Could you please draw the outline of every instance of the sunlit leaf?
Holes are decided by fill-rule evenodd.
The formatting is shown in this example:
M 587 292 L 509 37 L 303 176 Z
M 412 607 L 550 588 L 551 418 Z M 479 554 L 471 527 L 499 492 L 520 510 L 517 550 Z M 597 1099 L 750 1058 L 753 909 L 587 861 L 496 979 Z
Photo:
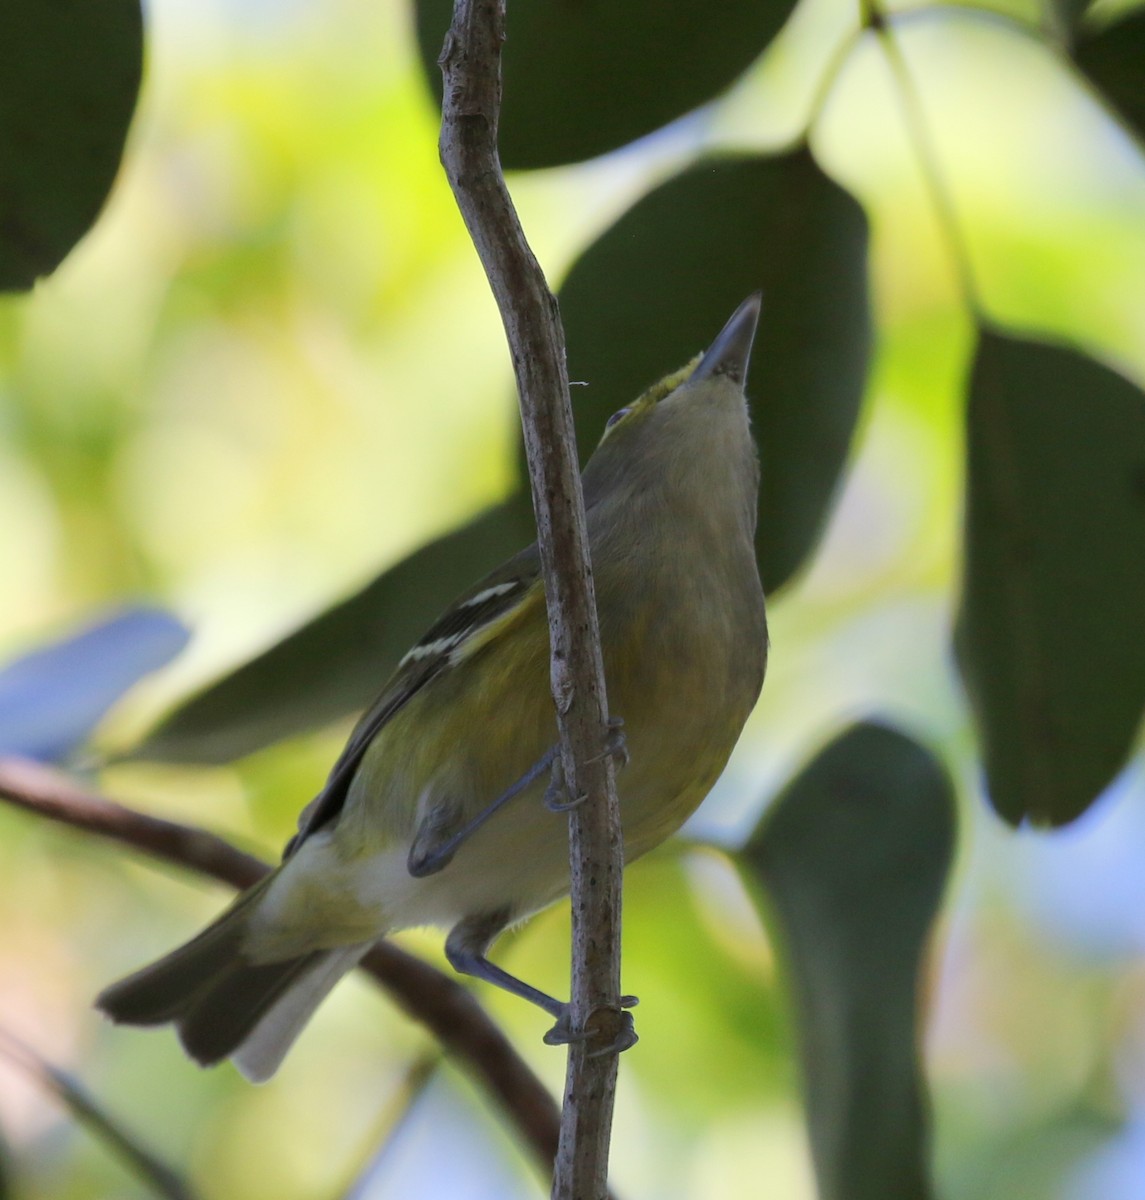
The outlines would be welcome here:
M 0 229 L 0 291 L 31 288 L 36 278 L 53 270 L 94 222 L 115 179 L 138 93 L 142 70 L 142 21 L 139 0 L 100 0 L 96 3 L 48 2 L 41 0 L 5 0 L 0 7 Z
M 1075 62 L 1121 114 L 1140 137 L 1145 138 L 1145 10 L 1139 9 L 1090 36 L 1083 36 L 1076 45 L 1074 54 Z
M 663 1097 L 678 1116 L 698 1121 L 722 1111 L 758 1101 L 759 1096 L 790 1087 L 790 1047 L 781 994 L 760 966 L 735 958 L 713 934 L 700 903 L 700 888 L 694 887 L 685 869 L 698 863 L 718 871 L 719 863 L 704 860 L 696 850 L 687 856 L 670 846 L 634 865 L 625 873 L 623 990 L 635 992 L 643 1001 L 634 1013 L 641 1040 L 647 1046 L 671 1046 L 671 1054 L 645 1054 L 630 1064 L 633 1075 L 653 1094 Z M 725 863 L 731 887 L 739 883 Z
M 111 706 L 141 677 L 162 667 L 184 649 L 190 633 L 176 618 L 156 609 L 133 609 L 117 614 L 73 636 L 34 651 L 0 668 L 0 753 L 56 762 L 83 743 Z
M 559 294 L 567 335 L 570 378 L 589 385 L 572 389 L 580 445 L 585 455 L 596 444 L 608 416 L 660 376 L 684 363 L 716 334 L 739 302 L 752 291 L 763 290 L 763 309 L 748 386 L 762 466 L 758 551 L 765 588 L 770 592 L 788 580 L 811 552 L 826 520 L 854 430 L 864 388 L 871 335 L 867 287 L 867 225 L 859 205 L 821 172 L 807 151 L 779 157 L 731 158 L 703 161 L 655 190 L 632 208 L 578 259 Z
M 1061 825 L 1083 812 L 1119 771 L 1132 745 L 1145 705 L 1145 422 L 1145 395 L 1121 376 L 1072 350 L 986 333 L 981 336 L 971 380 L 968 419 L 968 483 L 963 594 L 956 638 L 958 657 L 977 723 L 991 800 L 1000 813 L 1014 823 L 1026 818 Z
M 530 502 L 522 496 L 482 515 L 474 521 L 422 547 L 362 589 L 203 692 L 170 715 L 134 752 L 132 757 L 171 761 L 226 762 L 292 735 L 318 728 L 365 707 L 381 688 L 398 661 L 448 603 L 485 573 L 536 538 Z
M 718 95 L 763 51 L 794 9 L 794 0 L 726 0 L 718 5 L 696 0 L 613 0 L 609 3 L 569 3 L 565 0 L 532 0 L 507 6 L 507 38 L 503 53 L 504 97 L 499 130 L 500 157 L 507 168 L 536 168 L 578 161 L 613 150 L 670 122 Z M 451 18 L 452 0 L 417 0 L 417 36 L 426 76 L 440 104 L 442 84 L 437 62 Z
M 955 815 L 951 783 L 934 756 L 903 734 L 867 722 L 851 728 L 826 747 L 786 789 L 741 853 L 746 873 L 761 882 L 790 977 L 801 1050 L 813 1157 L 821 1200 L 924 1200 L 931 1196 L 928 1104 L 919 1061 L 918 1016 L 921 966 L 929 932 L 939 904 L 954 845 Z

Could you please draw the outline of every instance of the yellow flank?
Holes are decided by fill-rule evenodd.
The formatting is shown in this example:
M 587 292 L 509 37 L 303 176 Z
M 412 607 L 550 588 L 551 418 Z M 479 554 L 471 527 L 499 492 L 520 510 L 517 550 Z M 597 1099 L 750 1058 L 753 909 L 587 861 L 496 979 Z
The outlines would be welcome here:
M 433 803 L 455 802 L 467 816 L 474 816 L 529 769 L 556 740 L 556 728 L 548 682 L 548 628 L 543 592 L 539 581 L 515 607 L 462 644 L 456 661 L 394 716 L 373 741 L 356 776 L 346 808 L 339 821 L 336 840 L 341 853 L 350 858 L 412 841 L 419 820 Z

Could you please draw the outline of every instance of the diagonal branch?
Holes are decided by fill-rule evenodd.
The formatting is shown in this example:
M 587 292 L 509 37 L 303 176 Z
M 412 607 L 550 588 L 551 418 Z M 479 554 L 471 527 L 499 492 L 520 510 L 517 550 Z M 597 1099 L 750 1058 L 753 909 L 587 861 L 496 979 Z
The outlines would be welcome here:
M 607 752 L 605 681 L 566 368 L 564 336 L 555 299 L 526 240 L 503 177 L 496 145 L 501 95 L 500 52 L 505 33 L 505 0 L 455 0 L 453 19 L 440 59 L 444 83 L 440 154 L 455 197 L 487 275 L 505 326 L 517 382 L 549 617 L 552 685 L 560 733 L 564 775 L 571 796 L 588 798 L 570 812 L 570 857 L 573 929 L 572 1028 L 592 1035 L 570 1045 L 560 1143 L 553 1188 L 554 1199 L 604 1196 L 618 1057 L 614 1051 L 624 1017 L 619 1002 L 622 843 L 612 757 Z
M 5 1029 L 0 1028 L 0 1056 L 26 1074 L 50 1094 L 109 1152 L 120 1159 L 135 1176 L 151 1185 L 157 1194 L 169 1200 L 195 1200 L 196 1194 L 181 1176 L 142 1144 L 135 1134 L 129 1131 L 71 1074 L 52 1064 L 28 1045 Z
M 547 1173 L 558 1145 L 558 1115 L 552 1097 L 466 988 L 423 961 L 382 940 L 369 953 L 361 964 L 407 1015 L 424 1025 L 446 1049 L 454 1054 L 496 1099 Z M 0 798 L 29 812 L 140 850 L 149 855 L 243 890 L 270 870 L 266 864 L 206 830 L 146 815 L 81 788 L 64 775 L 31 761 L 0 757 Z

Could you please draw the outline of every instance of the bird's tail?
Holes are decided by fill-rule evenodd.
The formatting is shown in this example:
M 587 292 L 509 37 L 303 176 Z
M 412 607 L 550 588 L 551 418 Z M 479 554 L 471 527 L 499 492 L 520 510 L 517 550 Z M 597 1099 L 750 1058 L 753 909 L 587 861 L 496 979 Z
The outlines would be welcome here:
M 371 943 L 316 950 L 275 962 L 252 962 L 243 952 L 245 931 L 253 909 L 269 882 L 270 876 L 244 894 L 214 922 L 185 945 L 101 992 L 95 1005 L 117 1023 L 150 1026 L 173 1023 L 186 1052 L 201 1065 L 212 1065 L 229 1056 L 249 1079 L 258 1083 L 270 1078 L 315 1010 L 341 977 L 358 963 Z

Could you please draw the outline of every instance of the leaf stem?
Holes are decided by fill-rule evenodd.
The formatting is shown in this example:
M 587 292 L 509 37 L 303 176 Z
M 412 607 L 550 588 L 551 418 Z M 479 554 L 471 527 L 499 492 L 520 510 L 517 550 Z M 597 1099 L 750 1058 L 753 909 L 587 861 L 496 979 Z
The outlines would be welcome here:
M 896 82 L 902 103 L 904 122 L 918 158 L 924 181 L 947 244 L 959 289 L 967 306 L 979 323 L 985 322 L 986 315 L 973 268 L 971 254 L 925 113 L 920 92 L 911 73 L 909 64 L 889 21 L 876 10 L 872 15 L 872 27 L 880 43 L 890 71 Z
M 839 42 L 832 53 L 813 93 L 802 135 L 801 142 L 807 140 L 813 127 L 817 124 L 847 61 L 867 30 L 867 24 L 861 23 L 849 31 Z

